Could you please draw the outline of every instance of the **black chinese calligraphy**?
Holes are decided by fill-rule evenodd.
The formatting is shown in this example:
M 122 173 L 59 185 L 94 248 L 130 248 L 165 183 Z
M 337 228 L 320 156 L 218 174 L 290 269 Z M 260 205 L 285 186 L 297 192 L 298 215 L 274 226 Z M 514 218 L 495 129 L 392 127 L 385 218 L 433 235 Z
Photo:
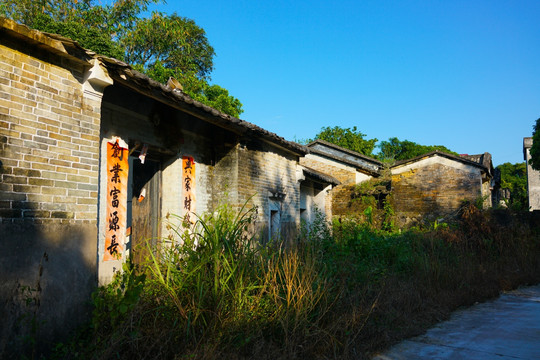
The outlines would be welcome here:
M 117 208 L 118 208 L 119 204 L 118 194 L 120 194 L 120 190 L 115 187 L 110 192 L 110 196 L 112 196 L 111 205 L 112 207 Z
M 122 182 L 121 181 L 119 176 L 119 172 L 122 171 L 120 164 L 116 163 L 110 171 L 113 175 L 111 178 L 111 182 L 118 183 Z
M 119 146 L 119 144 L 118 140 L 113 144 L 112 145 L 112 152 L 113 150 L 111 157 L 115 158 L 119 158 L 121 161 L 123 158 L 124 149 L 123 148 Z
M 185 197 L 184 202 L 184 209 L 191 210 L 191 204 L 192 200 L 190 196 L 186 196 L 188 197 Z
M 118 226 L 119 219 L 117 211 L 114 211 L 109 217 L 109 231 L 117 231 L 119 228 L 119 224 Z
M 191 189 L 191 178 L 187 177 L 184 180 L 185 189 L 188 193 Z
M 186 160 L 184 170 L 188 170 L 185 172 L 189 171 L 190 174 L 191 172 L 193 163 L 192 162 L 191 158 L 187 157 L 189 158 L 186 158 Z
M 107 247 L 107 252 L 108 250 L 111 255 L 116 255 L 118 254 L 118 250 L 117 249 L 119 244 L 117 241 L 116 235 L 112 235 L 111 239 L 111 243 L 110 246 Z

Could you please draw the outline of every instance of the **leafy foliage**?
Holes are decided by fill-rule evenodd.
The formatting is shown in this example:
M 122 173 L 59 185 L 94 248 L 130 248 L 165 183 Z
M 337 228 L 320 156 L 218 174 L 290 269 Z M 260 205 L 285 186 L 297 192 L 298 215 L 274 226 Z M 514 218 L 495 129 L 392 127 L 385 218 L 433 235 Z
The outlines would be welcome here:
M 531 160 L 530 158 L 530 163 L 533 169 L 538 170 L 540 170 L 540 118 L 538 119 L 537 119 L 535 124 L 533 127 L 534 133 L 533 131 L 533 136 L 532 138 L 533 142 L 532 146 L 530 150 Z
M 78 42 L 83 48 L 90 49 L 99 54 L 115 58 L 120 60 L 124 60 L 124 50 L 120 44 L 114 41 L 106 34 L 97 28 L 84 26 L 81 22 L 73 20 L 66 20 L 62 22 L 54 21 L 49 15 L 43 14 L 38 14 L 33 20 L 33 27 L 42 31 L 64 36 Z
M 204 30 L 198 26 L 193 20 L 179 16 L 175 13 L 170 15 L 154 12 L 150 18 L 137 21 L 133 30 L 121 39 L 126 48 L 126 60 L 130 63 L 142 65 L 145 69 L 158 62 L 166 69 L 173 69 L 183 74 L 193 74 L 200 79 L 207 79 L 213 68 L 213 59 L 215 52 L 213 48 L 209 43 Z
M 34 21 L 38 18 L 38 15 L 43 14 L 49 17 L 56 22 L 78 22 L 85 27 L 94 28 L 102 31 L 113 38 L 117 38 L 133 27 L 137 20 L 137 16 L 142 12 L 146 11 L 149 4 L 158 2 L 161 0 L 116 0 L 109 4 L 102 5 L 100 0 L 58 0 L 54 1 L 46 0 L 3 0 L 0 6 L 0 15 L 7 17 L 31 27 L 35 27 Z
M 162 83 L 166 83 L 169 77 L 174 77 L 182 84 L 186 93 L 194 99 L 237 118 L 243 111 L 241 102 L 230 94 L 226 89 L 214 84 L 209 84 L 215 53 L 206 36 L 205 31 L 192 20 L 174 14 L 170 15 L 154 12 L 150 18 L 138 18 L 140 14 L 147 10 L 149 4 L 158 2 L 162 0 L 116 0 L 106 4 L 91 0 L 61 0 L 57 1 L 39 0 L 7 0 L 0 3 L 0 16 L 4 16 L 44 32 L 54 33 L 76 40 L 82 47 L 90 49 L 100 54 L 129 62 L 135 69 Z
M 362 154 L 370 157 L 378 139 L 363 139 L 366 135 L 359 131 L 356 126 L 349 128 L 342 128 L 338 126 L 333 127 L 323 127 L 319 133 L 314 138 L 326 141 L 342 147 Z
M 380 151 L 377 156 L 379 159 L 389 161 L 393 160 L 398 161 L 410 159 L 436 150 L 454 155 L 458 155 L 458 154 L 441 145 L 435 145 L 431 146 L 418 144 L 414 142 L 406 140 L 400 141 L 397 137 L 393 137 L 386 141 L 382 141 L 379 145 Z
M 510 200 L 508 205 L 515 210 L 528 210 L 527 184 L 526 165 L 525 163 L 519 163 L 513 164 L 509 163 L 505 163 L 497 166 L 501 173 L 501 189 L 510 189 Z
M 243 111 L 241 102 L 229 94 L 229 91 L 215 84 L 212 85 L 204 84 L 202 88 L 199 92 L 195 92 L 188 89 L 187 92 L 192 98 L 212 107 L 222 112 L 238 118 Z
M 176 79 L 183 85 L 183 91 L 192 98 L 216 109 L 224 113 L 238 118 L 243 111 L 241 102 L 236 98 L 230 95 L 226 89 L 214 84 L 210 85 L 206 80 L 198 78 L 194 73 L 182 73 L 177 69 L 165 68 L 160 61 L 156 61 L 146 69 L 141 65 L 132 66 L 137 70 L 145 73 L 151 78 L 157 81 L 164 83 L 171 77 Z

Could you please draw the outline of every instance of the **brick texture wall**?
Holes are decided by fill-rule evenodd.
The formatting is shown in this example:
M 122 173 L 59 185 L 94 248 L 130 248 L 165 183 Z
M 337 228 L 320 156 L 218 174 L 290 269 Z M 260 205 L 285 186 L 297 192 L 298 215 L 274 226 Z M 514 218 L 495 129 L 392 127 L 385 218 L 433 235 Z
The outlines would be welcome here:
M 72 65 L 69 70 L 58 65 L 44 62 L 25 54 L 0 46 L 0 159 L 1 163 L 0 206 L 0 215 L 2 222 L 33 221 L 39 223 L 48 222 L 67 223 L 96 222 L 97 198 L 100 106 L 84 99 L 82 88 L 82 66 Z M 58 64 L 62 63 L 62 59 L 56 59 Z
M 63 339 L 90 315 L 88 300 L 97 283 L 96 278 L 98 167 L 100 115 L 100 100 L 85 96 L 83 89 L 83 66 L 68 59 L 29 45 L 22 45 L 2 34 L 0 38 L 0 302 L 0 358 L 30 357 L 30 349 L 23 341 L 25 336 L 31 333 L 31 322 L 22 320 L 30 313 L 39 325 L 36 337 L 37 354 L 47 349 L 51 343 Z M 30 306 L 25 302 L 27 298 L 36 299 Z
M 324 158 L 311 154 L 309 154 L 304 157 L 300 158 L 300 164 L 313 169 L 332 176 L 338 180 L 343 184 L 356 184 L 356 169 L 352 167 L 341 165 L 341 166 L 335 162 L 330 161 Z
M 263 142 L 253 141 L 246 145 L 242 144 L 238 146 L 238 174 L 237 179 L 238 205 L 242 205 L 253 196 L 251 203 L 258 208 L 257 228 L 264 240 L 267 236 L 271 210 L 279 211 L 281 226 L 280 232 L 283 238 L 291 239 L 295 236 L 299 223 L 300 184 L 296 178 L 296 170 L 297 162 L 295 156 L 284 151 L 279 150 Z M 282 193 L 284 198 L 275 198 L 270 194 Z
M 455 214 L 464 200 L 474 201 L 481 196 L 481 171 L 473 167 L 454 167 L 439 163 L 432 163 L 425 166 L 420 166 L 401 173 L 392 175 L 392 186 L 395 211 L 399 218 L 399 223 L 404 224 L 425 219 L 433 221 L 439 217 Z

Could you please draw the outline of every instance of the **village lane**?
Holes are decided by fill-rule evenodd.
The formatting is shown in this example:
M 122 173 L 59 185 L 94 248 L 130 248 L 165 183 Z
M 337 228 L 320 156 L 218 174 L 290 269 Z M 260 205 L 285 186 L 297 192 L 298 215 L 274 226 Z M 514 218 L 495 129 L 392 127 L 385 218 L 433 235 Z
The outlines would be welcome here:
M 443 322 L 428 330 L 425 334 L 402 342 L 375 356 L 372 360 L 435 359 L 466 359 L 470 360 L 489 359 L 540 359 L 540 285 L 522 288 L 503 294 L 497 299 L 473 306 L 469 308 L 456 311 L 448 321 Z

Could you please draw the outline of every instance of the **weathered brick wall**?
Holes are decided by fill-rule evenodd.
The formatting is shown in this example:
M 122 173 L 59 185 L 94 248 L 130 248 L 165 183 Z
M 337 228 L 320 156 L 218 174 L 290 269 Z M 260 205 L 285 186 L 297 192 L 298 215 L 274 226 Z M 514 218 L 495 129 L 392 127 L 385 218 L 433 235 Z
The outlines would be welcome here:
M 269 237 L 268 231 L 271 210 L 279 211 L 281 226 L 281 234 L 284 239 L 290 240 L 294 238 L 299 225 L 300 184 L 296 176 L 297 164 L 296 156 L 276 148 L 262 141 L 253 140 L 248 143 L 240 144 L 237 149 L 238 163 L 238 205 L 242 205 L 251 197 L 256 194 L 252 199 L 251 203 L 258 208 L 257 225 L 263 241 Z M 272 194 L 284 194 L 283 198 L 276 197 Z
M 335 216 L 344 216 L 358 214 L 362 214 L 366 206 L 366 205 L 361 202 L 361 199 L 355 199 L 356 187 L 353 185 L 339 185 L 331 191 L 332 195 L 332 214 Z
M 455 214 L 463 200 L 476 201 L 481 195 L 481 174 L 478 168 L 443 159 L 433 158 L 423 160 L 406 168 L 398 169 L 393 169 L 392 180 L 392 187 L 395 211 L 401 225 L 424 220 L 432 221 L 440 217 Z
M 304 157 L 300 158 L 300 164 L 313 169 L 332 176 L 338 180 L 343 184 L 355 184 L 357 181 L 357 173 L 355 168 L 349 166 L 343 165 L 338 163 L 313 154 L 308 154 Z
M 82 86 L 84 69 L 81 65 L 39 49 L 21 45 L 3 36 L 0 41 L 0 276 L 0 358 L 18 357 L 24 353 L 23 336 L 29 333 L 33 314 L 38 325 L 37 333 L 38 347 L 67 334 L 89 314 L 88 299 L 96 284 L 96 227 L 100 102 L 85 97 Z M 25 305 L 27 299 L 35 300 L 30 307 Z M 28 321 L 20 321 L 26 314 Z
M 493 206 L 492 195 L 492 190 L 490 178 L 487 178 L 486 176 L 482 177 L 481 194 L 483 200 L 482 205 L 484 209 L 490 208 Z
M 96 219 L 100 112 L 99 103 L 93 103 L 83 97 L 82 84 L 83 68 L 74 64 L 70 70 L 54 64 L 49 64 L 25 54 L 0 46 L 0 123 L 2 174 L 0 212 L 3 222 L 31 221 L 35 223 L 95 223 Z

